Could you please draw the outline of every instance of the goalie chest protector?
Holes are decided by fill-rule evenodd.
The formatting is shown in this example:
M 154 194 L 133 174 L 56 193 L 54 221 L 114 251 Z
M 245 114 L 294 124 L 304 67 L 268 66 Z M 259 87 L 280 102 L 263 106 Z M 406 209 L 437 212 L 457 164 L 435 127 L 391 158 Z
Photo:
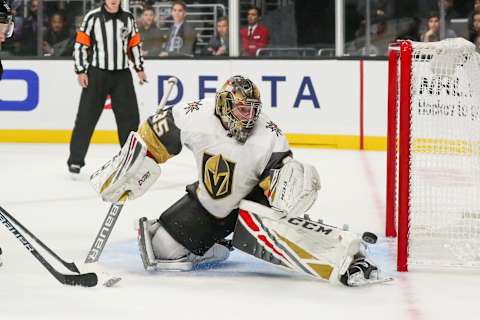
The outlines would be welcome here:
M 228 136 L 228 132 L 222 125 L 220 120 L 215 114 L 215 100 L 201 100 L 187 103 L 183 107 L 179 104 L 172 109 L 175 124 L 181 131 L 180 135 L 182 144 L 192 151 L 196 161 L 199 184 L 197 191 L 198 198 L 201 203 L 210 213 L 219 218 L 223 218 L 239 206 L 239 202 L 248 195 L 253 188 L 269 173 L 269 169 L 291 153 L 287 140 L 278 126 L 262 113 L 258 119 L 247 141 L 243 144 Z

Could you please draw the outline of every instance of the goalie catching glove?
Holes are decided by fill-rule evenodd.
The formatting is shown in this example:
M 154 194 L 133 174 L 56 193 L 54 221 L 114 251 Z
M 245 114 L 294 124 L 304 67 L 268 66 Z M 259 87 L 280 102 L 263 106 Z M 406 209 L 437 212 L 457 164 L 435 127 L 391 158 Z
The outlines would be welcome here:
M 126 142 L 118 154 L 94 173 L 90 176 L 90 181 L 95 190 L 99 193 L 104 201 L 113 203 L 120 202 L 124 195 L 127 193 L 130 200 L 137 198 L 145 193 L 154 183 L 160 175 L 161 171 L 160 166 L 151 158 L 147 154 L 147 146 L 140 136 L 135 132 L 131 132 Z
M 302 163 L 293 159 L 289 158 L 285 164 L 279 169 L 270 170 L 271 183 L 268 192 L 268 199 L 272 207 L 285 213 L 290 216 L 300 216 L 310 209 L 316 200 L 320 189 L 320 179 L 316 168 L 311 165 Z

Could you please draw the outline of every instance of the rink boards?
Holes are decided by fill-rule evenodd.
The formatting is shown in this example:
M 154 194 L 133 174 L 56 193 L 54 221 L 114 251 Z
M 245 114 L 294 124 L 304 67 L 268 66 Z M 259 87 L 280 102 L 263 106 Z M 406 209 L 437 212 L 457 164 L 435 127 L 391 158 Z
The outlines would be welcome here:
M 265 112 L 283 129 L 292 144 L 299 146 L 324 147 L 350 149 L 386 150 L 387 102 L 387 61 L 335 60 L 147 60 L 145 64 L 148 83 L 141 87 L 133 74 L 142 121 L 152 113 L 163 94 L 166 79 L 170 76 L 176 76 L 179 80 L 178 90 L 174 90 L 170 103 L 181 104 L 190 100 L 214 98 L 216 88 L 232 74 L 246 75 L 255 81 L 260 88 Z M 81 90 L 73 70 L 73 62 L 68 60 L 6 60 L 4 64 L 6 69 L 4 80 L 0 82 L 0 142 L 68 142 L 74 122 Z M 106 109 L 99 122 L 92 142 L 101 143 L 116 143 L 116 127 L 112 110 Z

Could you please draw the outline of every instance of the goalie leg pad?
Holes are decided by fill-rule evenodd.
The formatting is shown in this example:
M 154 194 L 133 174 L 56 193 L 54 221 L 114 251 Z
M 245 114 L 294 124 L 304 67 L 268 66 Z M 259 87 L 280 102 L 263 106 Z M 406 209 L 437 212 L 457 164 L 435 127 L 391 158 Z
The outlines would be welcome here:
M 161 170 L 157 163 L 147 155 L 147 146 L 140 136 L 135 132 L 131 132 L 126 142 L 118 154 L 111 160 L 104 164 L 101 168 L 91 175 L 90 181 L 95 190 L 99 193 L 104 201 L 111 202 L 119 202 L 123 195 L 127 193 L 129 199 L 134 199 L 142 195 L 153 185 L 160 175 Z
M 360 251 L 360 237 L 353 233 L 320 223 L 296 217 L 270 218 L 265 212 L 273 209 L 267 208 L 260 215 L 252 211 L 260 205 L 248 206 L 248 201 L 242 201 L 240 205 L 240 215 L 234 232 L 233 247 L 272 263 L 319 278 L 333 282 L 338 283 L 341 275 L 345 273 L 350 265 L 354 255 Z M 246 210 L 247 206 L 250 211 Z
M 157 220 L 148 220 L 144 217 L 139 220 L 137 228 L 137 238 L 141 257 L 145 270 L 150 271 L 158 270 L 181 271 L 190 271 L 193 267 L 193 263 L 187 259 L 188 251 L 169 236 Z M 161 257 L 170 257 L 170 259 L 164 258 Z
M 140 218 L 138 228 L 138 242 L 142 261 L 146 270 L 151 271 L 155 270 L 172 271 L 187 271 L 191 270 L 197 266 L 206 263 L 211 263 L 223 261 L 228 258 L 230 250 L 225 246 L 221 244 L 215 244 L 202 255 L 196 255 L 192 253 L 175 240 L 172 237 L 157 220 L 148 220 L 145 218 Z

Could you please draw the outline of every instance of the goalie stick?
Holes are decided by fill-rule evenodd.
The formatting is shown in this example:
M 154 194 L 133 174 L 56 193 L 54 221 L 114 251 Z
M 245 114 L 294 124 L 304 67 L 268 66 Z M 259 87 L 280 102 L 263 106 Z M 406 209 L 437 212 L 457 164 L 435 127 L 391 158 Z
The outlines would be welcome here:
M 58 261 L 68 269 L 73 272 L 77 273 L 81 273 L 80 272 L 74 262 L 67 262 L 65 261 L 54 252 L 39 239 L 26 228 L 17 220 L 3 208 L 0 205 L 0 212 L 4 215 L 17 226 L 21 229 L 36 242 L 45 250 L 50 254 Z
M 121 198 L 119 203 L 112 203 L 112 204 L 94 241 L 89 251 L 85 260 L 85 264 L 97 262 L 104 248 L 114 226 L 123 207 L 124 203 L 128 197 L 128 193 L 125 193 Z
M 84 263 L 93 263 L 97 262 L 103 250 L 115 224 L 122 209 L 126 200 L 128 199 L 128 193 L 125 193 L 120 199 L 118 203 L 112 203 L 112 204 L 98 233 L 88 253 Z M 174 77 L 170 77 L 167 82 L 168 86 L 165 93 L 162 98 L 159 104 L 156 112 L 159 113 L 165 106 L 173 88 L 177 83 L 178 79 Z
M 8 220 L 6 216 L 12 217 L 4 209 L 0 207 L 0 221 L 22 244 L 50 273 L 54 277 L 61 283 L 67 285 L 77 286 L 92 287 L 97 285 L 98 279 L 96 273 L 77 274 L 73 275 L 63 274 L 58 271 L 49 263 L 46 260 L 33 246 L 15 227 L 13 223 Z M 32 234 L 29 231 L 28 234 Z M 48 252 L 52 252 L 50 249 Z M 26 230 L 24 227 L 21 228 Z

